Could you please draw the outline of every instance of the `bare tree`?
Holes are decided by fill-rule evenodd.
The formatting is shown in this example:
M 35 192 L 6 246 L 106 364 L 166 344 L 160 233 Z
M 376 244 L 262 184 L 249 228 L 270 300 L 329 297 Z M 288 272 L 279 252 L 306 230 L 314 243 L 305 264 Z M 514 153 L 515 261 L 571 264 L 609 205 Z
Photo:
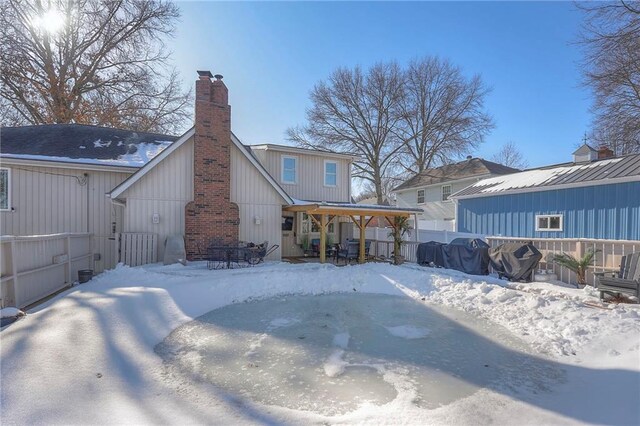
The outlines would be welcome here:
M 596 98 L 592 109 L 595 114 L 592 138 L 597 142 L 608 146 L 618 154 L 640 152 L 640 5 L 636 2 L 583 3 L 577 6 L 586 14 L 580 41 L 586 50 L 583 65 L 585 82 L 593 91 Z
M 510 167 L 522 170 L 529 167 L 529 163 L 523 156 L 519 149 L 517 148 L 516 144 L 512 142 L 509 142 L 504 145 L 501 148 L 497 153 L 492 156 L 491 161 Z
M 444 60 L 433 56 L 411 61 L 405 73 L 405 94 L 399 106 L 399 112 L 402 118 L 399 131 L 406 145 L 399 163 L 406 172 L 419 173 L 435 164 L 442 164 L 466 154 L 483 142 L 485 137 L 493 127 L 492 117 L 484 110 L 484 100 L 489 91 L 484 85 L 479 75 L 475 75 L 468 79 L 463 76 L 461 69 Z
M 143 131 L 174 132 L 181 129 L 189 115 L 191 93 L 182 91 L 177 74 L 168 64 L 169 55 L 162 41 L 173 33 L 179 14 L 179 8 L 171 2 L 160 0 L 7 0 L 0 5 L 0 113 L 5 125 L 60 123 L 81 123 L 111 126 Z
M 339 68 L 329 77 L 328 81 L 316 84 L 310 95 L 312 106 L 307 111 L 308 124 L 303 127 L 290 128 L 287 132 L 289 140 L 301 146 L 317 149 L 325 149 L 337 152 L 351 154 L 361 159 L 354 163 L 354 176 L 372 184 L 379 204 L 384 201 L 383 178 L 389 174 L 398 151 L 403 147 L 395 132 L 399 118 L 395 112 L 396 108 L 402 97 L 402 73 L 396 62 L 375 64 L 365 73 L 358 67 L 353 69 Z

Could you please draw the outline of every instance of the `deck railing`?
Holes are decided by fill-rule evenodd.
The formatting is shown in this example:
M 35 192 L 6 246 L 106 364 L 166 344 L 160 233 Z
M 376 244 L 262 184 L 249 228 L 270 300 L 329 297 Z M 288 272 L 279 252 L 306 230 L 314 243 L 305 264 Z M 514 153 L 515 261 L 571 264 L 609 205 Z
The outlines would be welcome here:
M 0 306 L 4 307 L 11 306 L 23 308 L 48 296 L 70 285 L 77 280 L 78 271 L 82 269 L 92 269 L 93 262 L 92 245 L 92 235 L 88 233 L 63 233 L 59 234 L 30 236 L 0 236 L 1 249 L 0 278 Z

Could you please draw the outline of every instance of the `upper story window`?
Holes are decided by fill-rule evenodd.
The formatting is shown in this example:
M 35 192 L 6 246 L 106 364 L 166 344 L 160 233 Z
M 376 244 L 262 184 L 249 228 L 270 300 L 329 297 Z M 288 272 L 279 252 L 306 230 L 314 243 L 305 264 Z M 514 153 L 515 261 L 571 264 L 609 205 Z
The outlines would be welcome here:
M 563 227 L 563 215 L 536 215 L 536 231 L 562 231 Z
M 297 184 L 297 157 L 289 156 L 282 156 L 281 179 L 282 183 L 289 184 Z
M 333 161 L 329 161 L 325 160 L 324 165 L 324 186 L 337 186 L 337 163 Z
M 417 191 L 417 204 L 424 204 L 425 202 L 425 191 L 424 189 L 420 189 L 418 190 Z
M 447 201 L 451 195 L 452 191 L 451 185 L 443 185 L 442 188 L 442 201 Z
M 0 168 L 0 210 L 10 210 L 10 169 L 6 168 Z

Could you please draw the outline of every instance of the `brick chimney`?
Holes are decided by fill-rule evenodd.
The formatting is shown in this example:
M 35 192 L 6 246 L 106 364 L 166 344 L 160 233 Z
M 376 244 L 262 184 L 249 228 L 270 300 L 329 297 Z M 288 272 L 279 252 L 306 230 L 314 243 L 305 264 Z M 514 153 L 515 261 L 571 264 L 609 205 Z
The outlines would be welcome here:
M 597 158 L 600 159 L 604 159 L 613 157 L 614 155 L 613 151 L 607 146 L 605 145 L 601 145 L 598 147 L 597 154 Z
M 194 199 L 185 206 L 185 240 L 187 260 L 199 259 L 214 238 L 228 244 L 238 240 L 239 232 L 239 215 L 238 206 L 230 201 L 231 133 L 230 123 L 231 115 L 228 99 L 228 90 L 222 80 L 222 75 L 215 75 L 215 81 L 210 71 L 198 71 L 199 78 L 196 82 L 195 126 L 194 145 Z

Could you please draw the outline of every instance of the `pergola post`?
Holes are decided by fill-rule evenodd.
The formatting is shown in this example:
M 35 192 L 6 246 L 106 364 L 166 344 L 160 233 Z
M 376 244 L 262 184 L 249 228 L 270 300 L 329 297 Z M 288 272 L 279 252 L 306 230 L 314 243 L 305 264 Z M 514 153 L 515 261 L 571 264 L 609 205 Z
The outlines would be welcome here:
M 359 263 L 364 264 L 366 260 L 365 253 L 365 246 L 366 226 L 365 221 L 366 217 L 362 214 L 360 217 L 359 232 L 360 230 L 359 249 Z
M 320 253 L 319 252 L 320 259 L 320 263 L 323 264 L 326 262 L 326 233 L 327 215 L 322 213 L 321 217 L 320 230 L 320 249 L 319 247 Z

